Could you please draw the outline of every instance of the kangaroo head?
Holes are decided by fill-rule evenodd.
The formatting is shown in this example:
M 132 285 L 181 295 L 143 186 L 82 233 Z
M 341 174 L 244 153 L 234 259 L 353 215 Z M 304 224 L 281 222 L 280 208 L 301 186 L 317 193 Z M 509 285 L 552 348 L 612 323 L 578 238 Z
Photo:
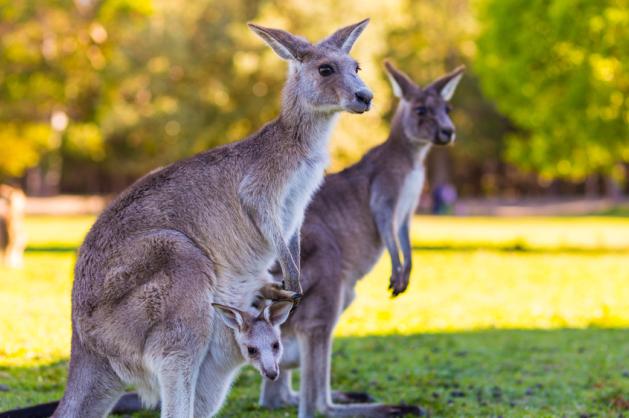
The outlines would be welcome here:
M 284 99 L 290 107 L 297 104 L 313 111 L 329 113 L 343 111 L 354 113 L 362 113 L 369 110 L 373 95 L 358 76 L 359 64 L 348 55 L 355 41 L 370 21 L 366 19 L 358 23 L 340 29 L 320 42 L 314 45 L 303 38 L 278 29 L 267 28 L 250 23 L 249 27 L 267 43 L 282 58 L 289 62 L 289 74 L 284 93 Z
M 449 115 L 451 109 L 449 103 L 463 74 L 464 67 L 459 67 L 450 73 L 440 78 L 423 88 L 414 82 L 405 74 L 396 68 L 389 62 L 384 63 L 395 94 L 400 100 L 396 116 L 406 137 L 412 142 L 445 145 L 455 141 L 455 127 Z
M 244 360 L 252 365 L 265 377 L 271 380 L 276 380 L 279 375 L 279 362 L 281 358 L 283 349 L 281 341 L 280 325 L 287 320 L 293 306 L 292 302 L 283 301 L 269 304 L 257 315 L 253 315 L 235 308 L 215 303 L 213 305 L 223 322 L 230 328 L 234 330 L 234 336 Z

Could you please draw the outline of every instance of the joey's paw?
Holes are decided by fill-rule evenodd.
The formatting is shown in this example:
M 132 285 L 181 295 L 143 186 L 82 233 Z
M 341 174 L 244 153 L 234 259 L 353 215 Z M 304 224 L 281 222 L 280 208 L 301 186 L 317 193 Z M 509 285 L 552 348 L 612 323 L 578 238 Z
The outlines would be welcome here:
M 427 416 L 426 412 L 418 406 L 410 405 L 405 405 L 402 404 L 398 405 L 382 405 L 383 412 L 383 416 L 392 417 L 419 416 Z

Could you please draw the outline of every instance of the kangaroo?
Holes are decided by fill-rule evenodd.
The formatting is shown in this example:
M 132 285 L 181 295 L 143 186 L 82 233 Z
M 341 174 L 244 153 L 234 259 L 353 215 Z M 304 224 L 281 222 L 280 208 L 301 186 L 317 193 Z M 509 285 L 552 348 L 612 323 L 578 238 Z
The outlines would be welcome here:
M 261 405 L 271 408 L 299 404 L 299 418 L 313 418 L 316 412 L 329 416 L 359 416 L 380 417 L 422 413 L 418 407 L 355 403 L 371 399 L 367 394 L 331 392 L 330 386 L 332 333 L 341 314 L 353 301 L 355 283 L 371 270 L 385 247 L 390 255 L 392 268 L 389 286 L 394 296 L 404 292 L 408 286 L 412 259 L 408 228 L 424 184 L 424 161 L 432 145 L 450 145 L 455 139 L 455 128 L 448 114 L 451 109 L 448 104 L 462 76 L 462 67 L 422 88 L 387 61 L 385 65 L 395 94 L 400 100 L 393 119 L 390 135 L 386 141 L 370 150 L 358 163 L 336 174 L 328 175 L 308 208 L 302 229 L 301 279 L 304 292 L 303 303 L 282 327 L 285 352 L 281 362 L 281 377 L 275 382 L 263 381 L 260 399 Z M 300 390 L 298 394 L 291 389 L 291 368 L 301 366 Z M 356 402 L 340 405 L 335 402 Z
M 79 251 L 72 294 L 72 347 L 66 391 L 55 413 L 56 417 L 101 417 L 107 414 L 123 392 L 124 384 L 136 384 L 141 394 L 155 395 L 155 388 L 159 387 L 162 417 L 204 417 L 212 414 L 212 409 L 193 401 L 211 395 L 215 383 L 201 380 L 213 353 L 208 351 L 219 336 L 215 331 L 216 315 L 211 303 L 237 307 L 250 306 L 251 296 L 266 280 L 269 266 L 278 259 L 287 289 L 284 297 L 298 300 L 301 294 L 299 278 L 299 232 L 306 205 L 322 180 L 328 159 L 327 144 L 330 133 L 339 112 L 363 113 L 369 109 L 373 95 L 357 75 L 358 65 L 348 54 L 369 20 L 340 29 L 316 45 L 282 30 L 248 24 L 279 56 L 289 62 L 289 73 L 283 92 L 280 116 L 245 140 L 208 151 L 148 174 L 122 193 L 99 217 L 87 235 Z M 158 398 L 149 395 L 144 401 L 153 405 Z
M 24 214 L 26 203 L 26 195 L 19 189 L 8 185 L 0 184 L 0 264 L 4 264 L 9 267 L 18 268 L 23 266 L 23 255 L 26 244 L 26 236 L 24 224 Z
M 195 400 L 195 408 L 210 411 L 210 416 L 215 415 L 219 410 L 237 373 L 244 364 L 248 363 L 258 370 L 263 377 L 274 380 L 279 376 L 279 362 L 283 350 L 280 333 L 280 325 L 286 321 L 293 305 L 292 302 L 282 301 L 269 304 L 264 300 L 266 306 L 254 313 L 219 304 L 212 304 L 222 322 L 215 322 L 217 338 L 212 340 L 208 356 L 199 372 L 198 381 L 204 383 Z M 53 402 L 19 410 L 9 411 L 0 415 L 10 418 L 27 418 L 50 417 L 58 403 Z M 142 406 L 140 401 L 135 394 L 127 394 L 116 404 L 115 413 L 127 413 L 140 410 Z
M 283 349 L 281 342 L 280 325 L 286 321 L 293 306 L 292 302 L 282 301 L 269 304 L 258 313 L 254 314 L 236 308 L 218 304 L 213 304 L 224 324 L 223 330 L 217 332 L 218 338 L 213 339 L 206 359 L 200 371 L 198 380 L 199 388 L 196 395 L 195 404 L 195 410 L 208 411 L 210 416 L 214 416 L 218 412 L 224 401 L 231 385 L 241 367 L 247 362 L 256 368 L 264 378 L 275 380 L 279 377 L 279 361 L 282 355 Z M 234 331 L 229 333 L 225 327 L 229 328 Z

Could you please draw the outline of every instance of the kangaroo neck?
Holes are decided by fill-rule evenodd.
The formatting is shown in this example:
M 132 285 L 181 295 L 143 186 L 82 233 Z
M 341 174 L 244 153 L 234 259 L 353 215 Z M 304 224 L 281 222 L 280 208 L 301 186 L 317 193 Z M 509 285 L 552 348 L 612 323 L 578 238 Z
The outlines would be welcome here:
M 288 146 L 294 146 L 308 153 L 326 150 L 333 126 L 338 118 L 338 113 L 334 112 L 321 112 L 305 106 L 301 101 L 294 96 L 289 94 L 283 94 L 282 108 L 279 116 L 277 122 L 284 134 L 280 136 L 286 141 Z
M 409 138 L 404 127 L 404 113 L 406 104 L 401 100 L 397 108 L 392 121 L 391 130 L 386 142 L 389 147 L 399 152 L 407 157 L 412 161 L 413 165 L 423 165 L 428 153 L 432 147 L 431 143 L 427 141 L 416 140 Z

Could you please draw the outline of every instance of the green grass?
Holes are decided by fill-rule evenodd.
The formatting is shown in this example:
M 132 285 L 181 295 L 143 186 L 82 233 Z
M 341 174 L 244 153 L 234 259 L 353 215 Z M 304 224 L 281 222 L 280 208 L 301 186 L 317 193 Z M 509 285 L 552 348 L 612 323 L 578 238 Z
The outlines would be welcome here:
M 337 328 L 334 354 L 333 379 L 335 388 L 358 391 L 367 390 L 383 402 L 419 403 L 435 416 L 576 417 L 585 414 L 615 418 L 629 411 L 629 257 L 629 220 L 620 218 L 587 217 L 573 218 L 417 218 L 413 226 L 414 268 L 408 292 L 393 300 L 386 294 L 389 266 L 386 256 L 357 287 L 357 298 Z M 60 397 L 63 390 L 70 340 L 70 294 L 74 251 L 93 220 L 89 217 L 69 218 L 36 217 L 27 219 L 29 243 L 24 270 L 0 270 L 0 382 L 10 390 L 0 392 L 0 411 Z M 251 368 L 244 369 L 220 415 L 226 417 L 272 417 L 295 416 L 291 409 L 266 413 L 256 406 L 259 378 Z

